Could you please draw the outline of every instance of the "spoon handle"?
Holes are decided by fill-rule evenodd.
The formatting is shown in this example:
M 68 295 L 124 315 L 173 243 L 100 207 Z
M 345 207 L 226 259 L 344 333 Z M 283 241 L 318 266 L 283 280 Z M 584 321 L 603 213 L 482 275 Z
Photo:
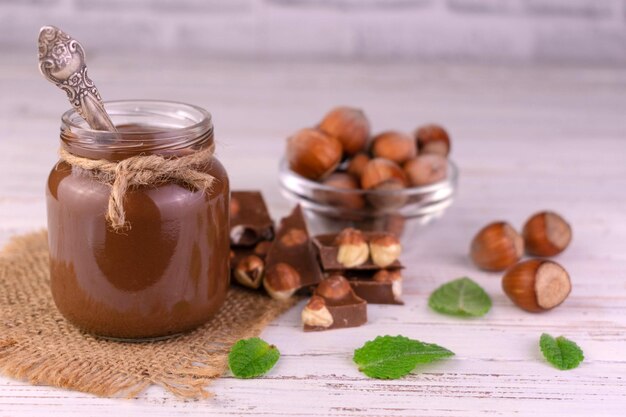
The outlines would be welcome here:
M 108 115 L 103 105 L 101 97 L 96 87 L 87 74 L 87 67 L 83 65 L 80 73 L 76 73 L 69 78 L 70 83 L 63 85 L 57 85 L 61 88 L 66 91 L 69 100 L 77 111 L 87 122 L 92 129 L 116 132 L 116 128 Z M 73 77 L 77 82 L 72 82 Z
M 68 98 L 72 105 L 87 122 L 92 129 L 116 132 L 117 130 L 106 112 L 99 93 L 94 83 L 87 74 L 84 49 L 80 43 L 61 30 L 53 26 L 45 26 L 41 28 L 38 42 L 39 54 L 39 68 L 44 77 L 66 92 Z

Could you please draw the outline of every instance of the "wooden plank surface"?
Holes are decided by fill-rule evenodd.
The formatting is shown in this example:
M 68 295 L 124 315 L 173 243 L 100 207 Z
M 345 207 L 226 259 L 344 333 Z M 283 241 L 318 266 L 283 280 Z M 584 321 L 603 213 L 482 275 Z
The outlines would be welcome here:
M 277 189 L 277 165 L 286 135 L 301 127 L 314 124 L 334 104 L 351 104 L 365 108 L 376 131 L 391 128 L 410 130 L 422 122 L 441 121 L 453 135 L 453 156 L 462 171 L 458 198 L 442 220 L 418 232 L 406 252 L 405 306 L 369 306 L 370 323 L 361 328 L 310 334 L 302 333 L 299 322 L 300 305 L 272 324 L 262 336 L 279 347 L 283 355 L 275 370 L 260 380 L 237 380 L 227 375 L 213 383 L 214 399 L 183 402 L 155 387 L 135 400 L 108 399 L 0 378 L 0 416 L 146 415 L 153 416 L 194 415 L 392 416 L 559 415 L 623 415 L 626 404 L 626 133 L 626 74 L 623 69 L 535 67 L 516 68 L 446 65 L 255 62 L 213 62 L 209 59 L 163 60 L 124 56 L 113 61 L 96 56 L 90 60 L 91 74 L 106 99 L 159 98 L 195 103 L 212 111 L 216 127 L 219 156 L 228 169 L 235 188 L 262 188 L 276 218 L 290 208 Z M 13 55 L 0 60 L 0 206 L 0 243 L 6 243 L 11 236 L 45 227 L 44 182 L 57 156 L 59 115 L 68 106 L 62 94 L 40 79 L 32 56 Z M 532 212 L 549 208 L 562 213 L 574 226 L 574 244 L 557 259 L 572 274 L 573 293 L 561 307 L 544 314 L 529 314 L 514 308 L 500 290 L 500 274 L 477 271 L 467 258 L 468 244 L 475 231 L 490 220 L 507 219 L 518 228 Z M 449 347 L 458 355 L 397 381 L 368 380 L 350 362 L 354 348 L 380 334 L 400 334 Z M 480 283 L 493 298 L 494 308 L 485 318 L 467 321 L 438 315 L 427 308 L 427 295 L 442 282 L 467 274 Z M 540 333 L 563 334 L 577 341 L 584 350 L 586 361 L 576 370 L 561 373 L 545 363 L 537 347 Z

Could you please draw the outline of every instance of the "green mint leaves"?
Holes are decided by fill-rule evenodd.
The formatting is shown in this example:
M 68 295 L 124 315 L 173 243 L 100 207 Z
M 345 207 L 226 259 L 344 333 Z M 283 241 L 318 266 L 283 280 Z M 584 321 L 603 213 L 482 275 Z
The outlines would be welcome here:
M 263 375 L 273 368 L 280 356 L 280 352 L 275 346 L 271 345 L 259 338 L 242 339 L 235 343 L 232 347 L 228 357 L 228 364 L 234 376 L 238 378 L 253 378 Z
M 562 336 L 555 338 L 545 333 L 540 336 L 540 348 L 547 361 L 560 370 L 568 370 L 576 368 L 583 361 L 584 357 L 583 353 L 579 346 L 574 342 Z
M 362 347 L 355 350 L 353 360 L 359 367 L 359 371 L 372 378 L 383 379 L 398 379 L 408 374 L 419 364 L 424 364 L 455 355 L 454 353 L 438 345 L 425 343 L 417 340 L 413 340 L 403 336 L 388 336 L 379 336 L 371 341 L 366 342 Z
M 429 302 L 429 306 L 434 310 L 440 313 L 444 314 L 467 317 L 483 316 L 489 311 L 492 305 L 492 301 L 488 295 L 479 285 L 469 278 L 466 277 L 451 281 L 441 286 L 430 295 Z

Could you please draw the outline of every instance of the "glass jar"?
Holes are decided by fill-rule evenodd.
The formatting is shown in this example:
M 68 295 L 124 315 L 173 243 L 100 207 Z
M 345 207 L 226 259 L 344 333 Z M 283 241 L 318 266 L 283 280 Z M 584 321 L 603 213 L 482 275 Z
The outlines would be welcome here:
M 197 190 L 177 180 L 161 180 L 157 183 L 131 187 L 122 198 L 128 228 L 114 230 L 106 217 L 111 187 L 94 173 L 61 161 L 51 170 L 46 189 L 49 236 L 51 291 L 60 312 L 71 322 L 85 331 L 105 337 L 121 339 L 138 339 L 166 337 L 192 329 L 207 321 L 224 303 L 229 282 L 229 183 L 226 171 L 218 160 L 213 157 L 199 170 L 215 177 L 209 190 Z M 170 157 L 185 156 L 213 145 L 213 127 L 209 113 L 198 107 L 180 103 L 156 101 L 119 101 L 107 103 L 106 107 L 120 134 L 91 130 L 74 109 L 62 115 L 61 140 L 63 148 L 72 155 L 90 159 L 117 162 L 133 156 L 154 154 Z

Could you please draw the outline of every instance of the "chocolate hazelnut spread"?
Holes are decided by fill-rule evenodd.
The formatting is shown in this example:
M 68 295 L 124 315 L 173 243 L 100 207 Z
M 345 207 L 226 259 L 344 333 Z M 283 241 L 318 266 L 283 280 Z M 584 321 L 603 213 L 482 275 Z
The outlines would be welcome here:
M 132 188 L 125 194 L 123 202 L 127 221 L 130 226 L 122 232 L 111 230 L 105 217 L 111 187 L 95 178 L 93 174 L 61 162 L 54 167 L 48 179 L 47 196 L 50 257 L 51 289 L 57 307 L 67 319 L 85 331 L 108 337 L 127 339 L 163 337 L 189 330 L 205 322 L 219 309 L 225 298 L 229 282 L 229 185 L 226 172 L 217 159 L 212 158 L 202 170 L 216 178 L 208 191 L 195 191 L 175 181 L 168 181 Z M 191 133 L 184 129 L 135 124 L 117 125 L 120 134 L 116 141 L 100 146 L 84 146 L 78 139 L 62 134 L 64 145 L 73 154 L 94 159 L 120 160 L 128 156 L 153 153 L 181 156 L 212 144 L 212 127 L 206 113 L 202 113 L 210 130 L 193 128 Z M 190 106 L 163 102 L 159 105 L 181 106 L 194 109 Z M 201 140 L 195 140 L 199 131 L 204 132 Z M 117 102 L 124 108 L 125 102 Z

